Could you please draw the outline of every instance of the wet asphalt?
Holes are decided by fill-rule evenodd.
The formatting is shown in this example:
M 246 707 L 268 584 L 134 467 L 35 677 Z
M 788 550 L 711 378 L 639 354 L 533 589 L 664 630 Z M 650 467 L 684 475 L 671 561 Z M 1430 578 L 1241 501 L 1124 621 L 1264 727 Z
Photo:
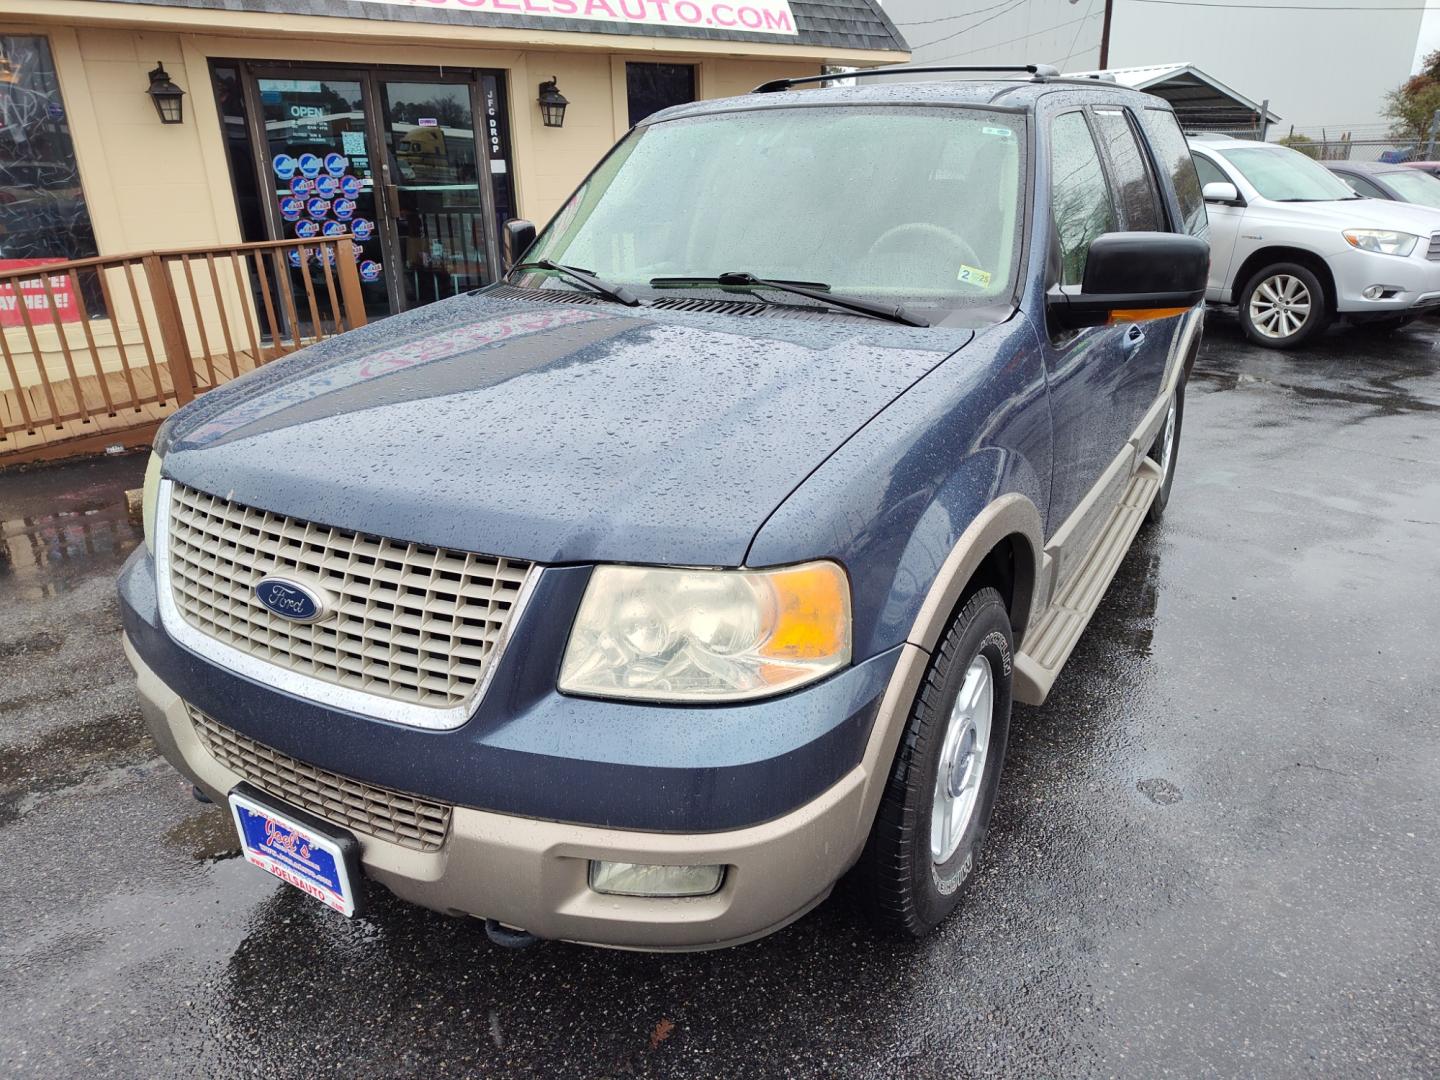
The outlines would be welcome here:
M 842 895 L 773 938 L 723 953 L 650 957 L 549 943 L 517 954 L 490 945 L 479 925 L 411 908 L 376 890 L 374 914 L 349 923 L 241 861 L 224 812 L 197 804 L 145 735 L 121 646 L 112 577 L 141 534 L 124 512 L 122 490 L 140 486 L 143 456 L 0 474 L 0 1073 L 9 1076 L 947 1076 L 1440 1076 L 1440 337 L 1431 323 L 1393 336 L 1338 330 L 1302 353 L 1272 353 L 1246 345 L 1232 319 L 1214 315 L 1189 388 L 1178 477 L 1165 522 L 1141 535 L 1045 708 L 1018 708 L 994 830 L 965 908 L 928 940 L 914 944 L 874 937 Z

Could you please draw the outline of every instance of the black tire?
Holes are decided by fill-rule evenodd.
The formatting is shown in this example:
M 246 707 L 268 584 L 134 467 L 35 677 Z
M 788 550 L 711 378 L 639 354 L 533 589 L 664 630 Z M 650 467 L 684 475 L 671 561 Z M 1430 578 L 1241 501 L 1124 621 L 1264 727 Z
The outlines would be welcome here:
M 1173 426 L 1168 423 L 1163 425 L 1149 451 L 1149 458 L 1161 465 L 1164 470 L 1160 487 L 1147 513 L 1146 520 L 1148 524 L 1158 523 L 1164 515 L 1170 496 L 1177 467 L 1183 424 L 1185 382 L 1183 377 L 1177 386 L 1174 396 L 1174 413 Z M 1171 429 L 1169 435 L 1170 449 L 1167 462 L 1164 445 L 1167 440 L 1167 428 Z
M 1317 276 L 1306 267 L 1295 263 L 1275 263 L 1262 268 L 1253 275 L 1242 291 L 1239 302 L 1239 317 L 1244 332 L 1252 342 L 1268 348 L 1287 349 L 1299 346 L 1319 332 L 1329 323 L 1331 315 L 1328 309 L 1325 292 Z M 1252 308 L 1252 298 L 1269 282 L 1271 287 L 1270 294 L 1262 293 L 1260 308 L 1273 311 L 1275 305 L 1266 303 L 1266 296 L 1284 292 L 1291 298 L 1286 302 L 1292 305 L 1298 304 L 1299 292 L 1288 293 L 1288 281 L 1293 279 L 1305 288 L 1307 306 L 1303 321 L 1291 332 L 1274 332 L 1285 328 L 1285 323 L 1257 325 Z M 1277 288 L 1276 278 L 1287 282 L 1283 288 Z
M 988 829 L 1001 774 L 1011 712 L 1013 657 L 1012 631 L 1006 606 L 996 589 L 983 588 L 969 598 L 940 642 L 915 700 L 866 847 L 852 875 L 853 890 L 874 923 L 888 931 L 917 938 L 929 933 L 957 907 L 969 881 Z M 982 655 L 988 660 L 993 692 L 989 741 L 972 814 L 952 856 L 937 865 L 931 852 L 931 814 L 941 756 L 951 711 L 973 661 Z

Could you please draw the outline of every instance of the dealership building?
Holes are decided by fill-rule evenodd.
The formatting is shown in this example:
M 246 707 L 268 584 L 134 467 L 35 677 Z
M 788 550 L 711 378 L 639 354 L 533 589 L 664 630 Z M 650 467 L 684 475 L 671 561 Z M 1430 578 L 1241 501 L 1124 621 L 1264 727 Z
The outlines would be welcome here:
M 0 4 L 0 271 L 51 261 L 129 252 L 323 236 L 346 230 L 357 239 L 367 313 L 380 317 L 493 281 L 499 267 L 500 224 L 510 216 L 546 221 L 604 152 L 638 120 L 673 103 L 737 94 L 778 76 L 818 73 L 828 66 L 871 66 L 905 61 L 908 46 L 874 0 L 19 0 Z

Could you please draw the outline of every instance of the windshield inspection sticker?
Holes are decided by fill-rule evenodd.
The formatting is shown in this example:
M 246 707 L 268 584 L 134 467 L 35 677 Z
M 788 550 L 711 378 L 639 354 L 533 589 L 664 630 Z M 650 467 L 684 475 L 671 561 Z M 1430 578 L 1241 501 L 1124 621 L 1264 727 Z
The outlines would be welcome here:
M 959 281 L 982 288 L 988 288 L 992 279 L 992 273 L 966 264 L 962 264 L 957 275 Z
M 987 126 L 982 128 L 982 134 L 1006 137 L 1013 137 L 1013 130 L 1003 127 Z

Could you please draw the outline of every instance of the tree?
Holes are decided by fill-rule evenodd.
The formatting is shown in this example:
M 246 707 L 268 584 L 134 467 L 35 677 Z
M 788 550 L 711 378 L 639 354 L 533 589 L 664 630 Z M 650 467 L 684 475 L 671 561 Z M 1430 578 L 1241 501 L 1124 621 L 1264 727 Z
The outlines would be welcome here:
M 1440 109 L 1440 50 L 1434 50 L 1425 57 L 1421 70 L 1399 87 L 1387 93 L 1383 113 L 1391 122 L 1391 135 L 1394 139 L 1418 142 L 1426 138 L 1435 112 Z
M 1321 156 L 1319 148 L 1315 144 L 1315 140 L 1305 135 L 1292 133 L 1277 140 L 1279 144 L 1292 148 L 1312 158 L 1318 160 Z

